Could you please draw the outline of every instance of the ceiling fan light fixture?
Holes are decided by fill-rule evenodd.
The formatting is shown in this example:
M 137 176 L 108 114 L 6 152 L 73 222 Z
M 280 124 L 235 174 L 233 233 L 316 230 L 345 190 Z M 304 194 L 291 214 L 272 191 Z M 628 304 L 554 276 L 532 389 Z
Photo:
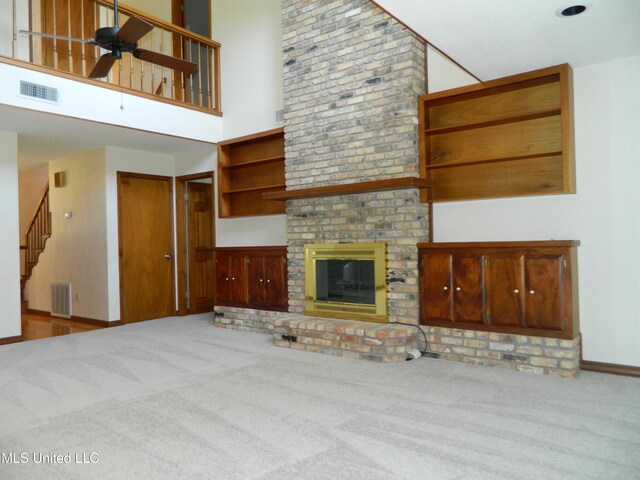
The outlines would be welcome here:
M 579 4 L 559 9 L 556 13 L 556 15 L 562 18 L 573 17 L 583 13 L 588 9 L 588 6 Z

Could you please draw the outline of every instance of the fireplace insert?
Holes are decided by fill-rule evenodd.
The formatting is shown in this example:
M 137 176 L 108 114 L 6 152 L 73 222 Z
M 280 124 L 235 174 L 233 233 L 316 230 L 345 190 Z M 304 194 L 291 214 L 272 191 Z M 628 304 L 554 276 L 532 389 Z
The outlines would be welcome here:
M 305 313 L 310 315 L 380 322 L 386 322 L 385 243 L 356 243 L 354 244 L 310 244 L 305 246 Z

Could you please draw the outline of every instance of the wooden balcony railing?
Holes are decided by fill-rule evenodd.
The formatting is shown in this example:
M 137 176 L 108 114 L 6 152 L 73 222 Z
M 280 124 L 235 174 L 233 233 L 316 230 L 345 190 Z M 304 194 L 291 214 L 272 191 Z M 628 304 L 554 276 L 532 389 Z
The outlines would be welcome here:
M 97 47 L 77 42 L 19 34 L 20 29 L 56 35 L 86 39 L 93 37 L 96 29 L 114 25 L 113 1 L 107 0 L 13 0 L 13 7 L 7 2 L 0 9 L 0 14 L 9 19 L 13 17 L 13 38 L 9 39 L 6 34 L 0 34 L 0 56 L 31 64 L 31 68 L 53 70 L 57 74 L 123 91 L 220 115 L 220 44 L 211 40 L 120 3 L 118 19 L 121 27 L 132 14 L 154 25 L 154 29 L 138 42 L 138 47 L 184 59 L 198 64 L 198 70 L 191 76 L 140 60 L 127 53 L 116 64 L 106 78 L 99 80 L 85 78 L 104 52 Z M 12 12 L 4 11 L 13 8 Z

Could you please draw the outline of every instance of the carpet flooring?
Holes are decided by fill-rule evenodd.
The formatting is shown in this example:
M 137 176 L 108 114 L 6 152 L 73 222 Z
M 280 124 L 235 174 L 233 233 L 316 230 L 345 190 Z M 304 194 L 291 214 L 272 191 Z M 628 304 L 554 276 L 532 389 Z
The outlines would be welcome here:
M 209 314 L 158 320 L 0 347 L 0 479 L 256 479 L 357 479 L 376 480 L 399 479 L 477 480 L 574 479 L 640 479 L 640 379 L 582 372 L 576 381 L 424 358 L 397 364 L 379 364 L 272 347 L 270 336 L 213 328 Z

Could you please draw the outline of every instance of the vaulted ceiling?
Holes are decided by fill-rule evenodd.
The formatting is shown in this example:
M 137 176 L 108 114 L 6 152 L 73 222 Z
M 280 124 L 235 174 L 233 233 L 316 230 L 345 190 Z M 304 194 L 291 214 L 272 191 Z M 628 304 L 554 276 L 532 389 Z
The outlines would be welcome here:
M 640 0 L 390 0 L 374 0 L 377 4 L 384 8 L 483 81 L 567 62 L 574 68 L 640 54 Z M 587 11 L 574 17 L 559 17 L 557 12 L 569 6 L 581 4 L 587 6 Z

